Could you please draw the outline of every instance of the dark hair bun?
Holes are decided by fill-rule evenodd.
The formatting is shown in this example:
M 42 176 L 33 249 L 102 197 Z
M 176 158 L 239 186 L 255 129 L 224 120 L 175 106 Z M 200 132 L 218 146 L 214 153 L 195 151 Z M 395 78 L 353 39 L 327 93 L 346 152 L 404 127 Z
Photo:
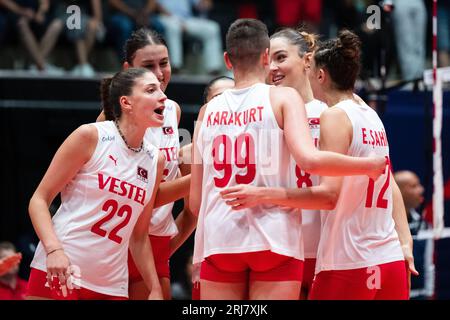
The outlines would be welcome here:
M 352 32 L 348 30 L 342 30 L 338 36 L 338 47 L 345 59 L 360 59 L 360 54 L 361 42 L 358 36 Z

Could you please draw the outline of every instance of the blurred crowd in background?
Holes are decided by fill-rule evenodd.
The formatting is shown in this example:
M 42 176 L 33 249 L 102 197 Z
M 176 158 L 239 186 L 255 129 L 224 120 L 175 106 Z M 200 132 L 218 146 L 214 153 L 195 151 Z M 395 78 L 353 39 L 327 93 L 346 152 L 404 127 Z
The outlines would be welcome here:
M 168 45 L 172 67 L 175 74 L 198 74 L 213 75 L 222 74 L 226 71 L 222 58 L 226 31 L 231 22 L 238 18 L 257 18 L 265 22 L 271 33 L 280 28 L 302 26 L 327 38 L 335 36 L 340 29 L 347 28 L 356 32 L 363 40 L 363 62 L 362 79 L 379 78 L 395 79 L 408 81 L 422 78 L 423 70 L 431 67 L 431 45 L 432 1 L 420 0 L 397 0 L 385 1 L 361 0 L 155 0 L 63 0 L 59 1 L 43 0 L 0 0 L 0 69 L 26 70 L 35 74 L 68 75 L 92 77 L 98 72 L 113 72 L 119 70 L 123 57 L 123 46 L 126 40 L 137 27 L 146 26 L 160 32 L 164 37 Z M 450 0 L 438 0 L 438 41 L 440 66 L 449 66 L 450 30 Z M 377 11 L 372 10 L 374 5 L 378 7 Z

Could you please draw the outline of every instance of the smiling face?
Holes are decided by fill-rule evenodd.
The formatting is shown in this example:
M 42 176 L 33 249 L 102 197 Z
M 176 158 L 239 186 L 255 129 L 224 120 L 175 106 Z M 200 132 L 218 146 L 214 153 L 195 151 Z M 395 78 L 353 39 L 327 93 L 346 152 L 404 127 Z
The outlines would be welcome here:
M 146 72 L 142 77 L 136 78 L 131 95 L 127 97 L 121 97 L 127 99 L 127 105 L 131 106 L 133 115 L 134 115 L 137 122 L 145 121 L 144 126 L 147 127 L 159 127 L 163 125 L 164 119 L 163 113 L 165 106 L 165 101 L 167 98 L 161 89 L 161 85 L 154 74 L 150 72 Z
M 161 90 L 165 91 L 170 80 L 171 76 L 171 67 L 167 47 L 163 45 L 159 45 L 149 44 L 142 48 L 137 50 L 130 66 L 137 68 L 139 67 L 148 69 L 154 73 L 161 84 Z M 125 67 L 129 66 L 126 62 Z
M 286 38 L 278 37 L 270 40 L 270 66 L 269 83 L 279 86 L 287 86 L 297 88 L 301 82 L 305 79 L 306 75 L 305 64 L 305 60 L 299 56 L 297 46 L 290 44 Z

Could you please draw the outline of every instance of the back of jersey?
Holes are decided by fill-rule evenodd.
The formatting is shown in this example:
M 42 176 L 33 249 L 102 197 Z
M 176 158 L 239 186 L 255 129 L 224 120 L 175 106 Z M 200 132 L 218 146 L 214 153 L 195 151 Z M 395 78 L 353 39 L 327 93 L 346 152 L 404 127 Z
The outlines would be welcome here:
M 400 260 L 404 260 L 392 214 L 393 207 L 392 194 L 392 188 L 390 182 L 390 170 L 387 171 L 375 181 L 366 176 L 352 176 L 344 177 L 338 201 L 335 210 L 322 213 L 322 227 L 316 267 L 316 273 L 325 270 L 342 270 L 362 268 Z M 366 105 L 360 105 L 350 100 L 346 100 L 337 104 L 334 108 L 339 108 L 345 112 L 350 120 L 353 128 L 353 136 L 348 155 L 360 157 L 379 156 L 389 157 L 389 148 L 386 134 L 383 124 L 374 110 Z
M 263 84 L 256 84 L 248 88 L 227 90 L 222 94 L 210 101 L 206 108 L 196 143 L 203 160 L 203 179 L 201 205 L 195 241 L 194 264 L 213 254 L 251 252 L 266 250 L 303 260 L 303 251 L 301 235 L 301 216 L 299 210 L 270 205 L 259 205 L 253 208 L 234 212 L 220 196 L 220 192 L 226 188 L 241 184 L 250 184 L 255 186 L 270 187 L 289 186 L 290 179 L 289 172 L 290 155 L 283 134 L 276 121 L 270 101 L 270 86 Z

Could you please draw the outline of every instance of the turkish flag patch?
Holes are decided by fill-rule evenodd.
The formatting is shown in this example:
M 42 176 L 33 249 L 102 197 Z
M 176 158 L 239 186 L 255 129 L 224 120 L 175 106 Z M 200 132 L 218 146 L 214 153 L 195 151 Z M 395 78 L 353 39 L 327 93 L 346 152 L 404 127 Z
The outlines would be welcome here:
M 320 125 L 320 118 L 308 118 L 308 122 L 310 126 Z
M 146 183 L 148 182 L 148 171 L 144 168 L 138 166 L 137 169 L 137 178 Z
M 170 125 L 170 127 L 163 127 L 162 129 L 164 134 L 166 135 L 170 135 L 174 133 L 173 129 Z

